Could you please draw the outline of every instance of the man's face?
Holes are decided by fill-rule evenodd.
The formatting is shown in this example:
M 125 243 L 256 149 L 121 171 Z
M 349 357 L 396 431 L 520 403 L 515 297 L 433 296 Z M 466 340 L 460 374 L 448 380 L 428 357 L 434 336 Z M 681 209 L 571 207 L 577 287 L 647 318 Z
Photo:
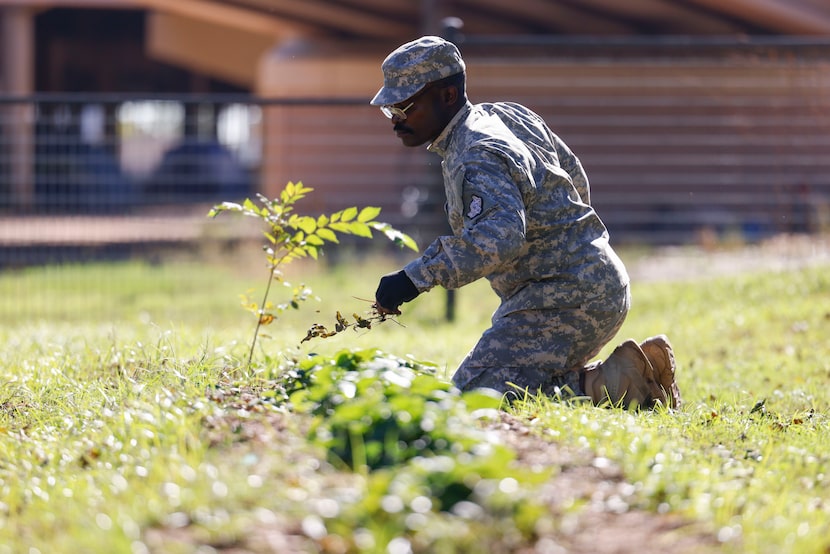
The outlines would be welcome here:
M 394 115 L 391 120 L 393 124 L 393 130 L 404 146 L 415 147 L 432 142 L 443 130 L 452 118 L 449 107 L 446 101 L 446 88 L 439 88 L 432 85 L 428 86 L 415 95 L 394 106 L 401 110 L 405 109 L 404 116 Z

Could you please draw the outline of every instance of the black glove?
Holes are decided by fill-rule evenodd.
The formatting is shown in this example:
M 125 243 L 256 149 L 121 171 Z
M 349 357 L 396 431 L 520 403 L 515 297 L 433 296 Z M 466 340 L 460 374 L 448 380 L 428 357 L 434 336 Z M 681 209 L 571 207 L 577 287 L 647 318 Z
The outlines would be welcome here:
M 376 302 L 379 307 L 392 313 L 400 313 L 398 309 L 403 302 L 409 302 L 418 296 L 419 292 L 415 286 L 403 270 L 385 275 L 380 280 L 376 293 Z

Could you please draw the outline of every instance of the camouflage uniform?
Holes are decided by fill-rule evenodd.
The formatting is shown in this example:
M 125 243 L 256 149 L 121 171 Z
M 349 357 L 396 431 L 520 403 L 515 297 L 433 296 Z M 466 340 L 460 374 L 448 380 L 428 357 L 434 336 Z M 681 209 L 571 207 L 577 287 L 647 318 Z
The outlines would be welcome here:
M 440 155 L 447 202 L 446 208 L 453 235 L 436 239 L 421 256 L 403 268 L 420 292 L 439 285 L 452 290 L 486 276 L 501 301 L 490 326 L 457 370 L 452 379 L 461 390 L 484 386 L 502 391 L 511 390 L 509 383 L 534 391 L 553 392 L 555 387 L 568 387 L 576 394 L 582 394 L 577 373 L 618 331 L 630 307 L 629 278 L 621 261 L 609 245 L 607 229 L 590 205 L 588 180 L 578 159 L 533 111 L 515 103 L 466 104 L 428 149 Z
M 623 264 L 608 244 L 608 232 L 590 204 L 589 183 L 579 160 L 536 113 L 518 104 L 502 102 L 472 105 L 468 101 L 428 148 L 441 156 L 448 219 L 454 235 L 437 238 L 419 258 L 404 266 L 405 273 L 419 293 L 439 285 L 454 290 L 485 276 L 502 302 L 492 317 L 492 324 L 453 375 L 453 382 L 463 390 L 484 386 L 505 392 L 512 389 L 510 382 L 533 393 L 567 387 L 581 395 L 579 372 L 619 330 L 630 307 L 629 279 Z M 430 83 L 466 71 L 465 63 L 454 45 L 438 37 L 424 37 L 398 47 L 381 64 L 385 82 L 370 103 L 381 107 L 397 104 L 412 97 Z

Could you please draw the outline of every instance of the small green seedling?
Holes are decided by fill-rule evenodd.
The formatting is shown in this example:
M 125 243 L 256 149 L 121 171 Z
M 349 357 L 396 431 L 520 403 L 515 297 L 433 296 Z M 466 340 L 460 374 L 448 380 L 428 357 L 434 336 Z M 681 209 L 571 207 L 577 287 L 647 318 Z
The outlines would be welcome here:
M 304 285 L 294 288 L 291 300 L 274 306 L 268 300 L 271 287 L 274 281 L 290 286 L 285 280 L 281 268 L 295 259 L 304 258 L 317 259 L 325 243 L 339 243 L 338 233 L 373 238 L 373 231 L 381 232 L 390 240 L 402 247 L 407 247 L 417 251 L 418 247 L 413 239 L 390 225 L 376 220 L 381 210 L 379 207 L 349 208 L 327 215 L 311 216 L 294 213 L 294 204 L 314 190 L 300 183 L 289 182 L 276 198 L 270 199 L 260 194 L 256 194 L 256 201 L 247 198 L 243 203 L 224 202 L 213 207 L 208 213 L 208 217 L 214 217 L 223 212 L 235 212 L 259 219 L 266 225 L 264 250 L 269 270 L 269 275 L 264 295 L 260 303 L 250 302 L 245 296 L 242 303 L 258 317 L 249 353 L 248 366 L 251 362 L 261 326 L 273 323 L 283 311 L 289 308 L 298 309 L 301 302 L 306 300 L 313 292 Z M 356 325 L 365 328 L 371 319 L 385 320 L 385 315 L 373 313 L 369 319 L 356 317 Z M 342 330 L 318 332 L 325 327 L 314 325 L 318 330 L 315 335 L 311 330 L 304 341 L 314 336 L 330 336 Z

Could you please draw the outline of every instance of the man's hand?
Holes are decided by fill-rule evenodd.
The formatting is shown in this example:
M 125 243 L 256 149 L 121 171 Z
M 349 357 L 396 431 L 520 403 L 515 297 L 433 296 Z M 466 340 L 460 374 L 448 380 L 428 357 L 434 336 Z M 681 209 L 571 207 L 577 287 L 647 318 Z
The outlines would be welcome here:
M 415 286 L 402 269 L 400 271 L 384 275 L 380 280 L 376 293 L 376 300 L 375 307 L 382 314 L 389 314 L 400 315 L 399 306 L 404 302 L 409 302 L 418 296 L 419 292 Z

